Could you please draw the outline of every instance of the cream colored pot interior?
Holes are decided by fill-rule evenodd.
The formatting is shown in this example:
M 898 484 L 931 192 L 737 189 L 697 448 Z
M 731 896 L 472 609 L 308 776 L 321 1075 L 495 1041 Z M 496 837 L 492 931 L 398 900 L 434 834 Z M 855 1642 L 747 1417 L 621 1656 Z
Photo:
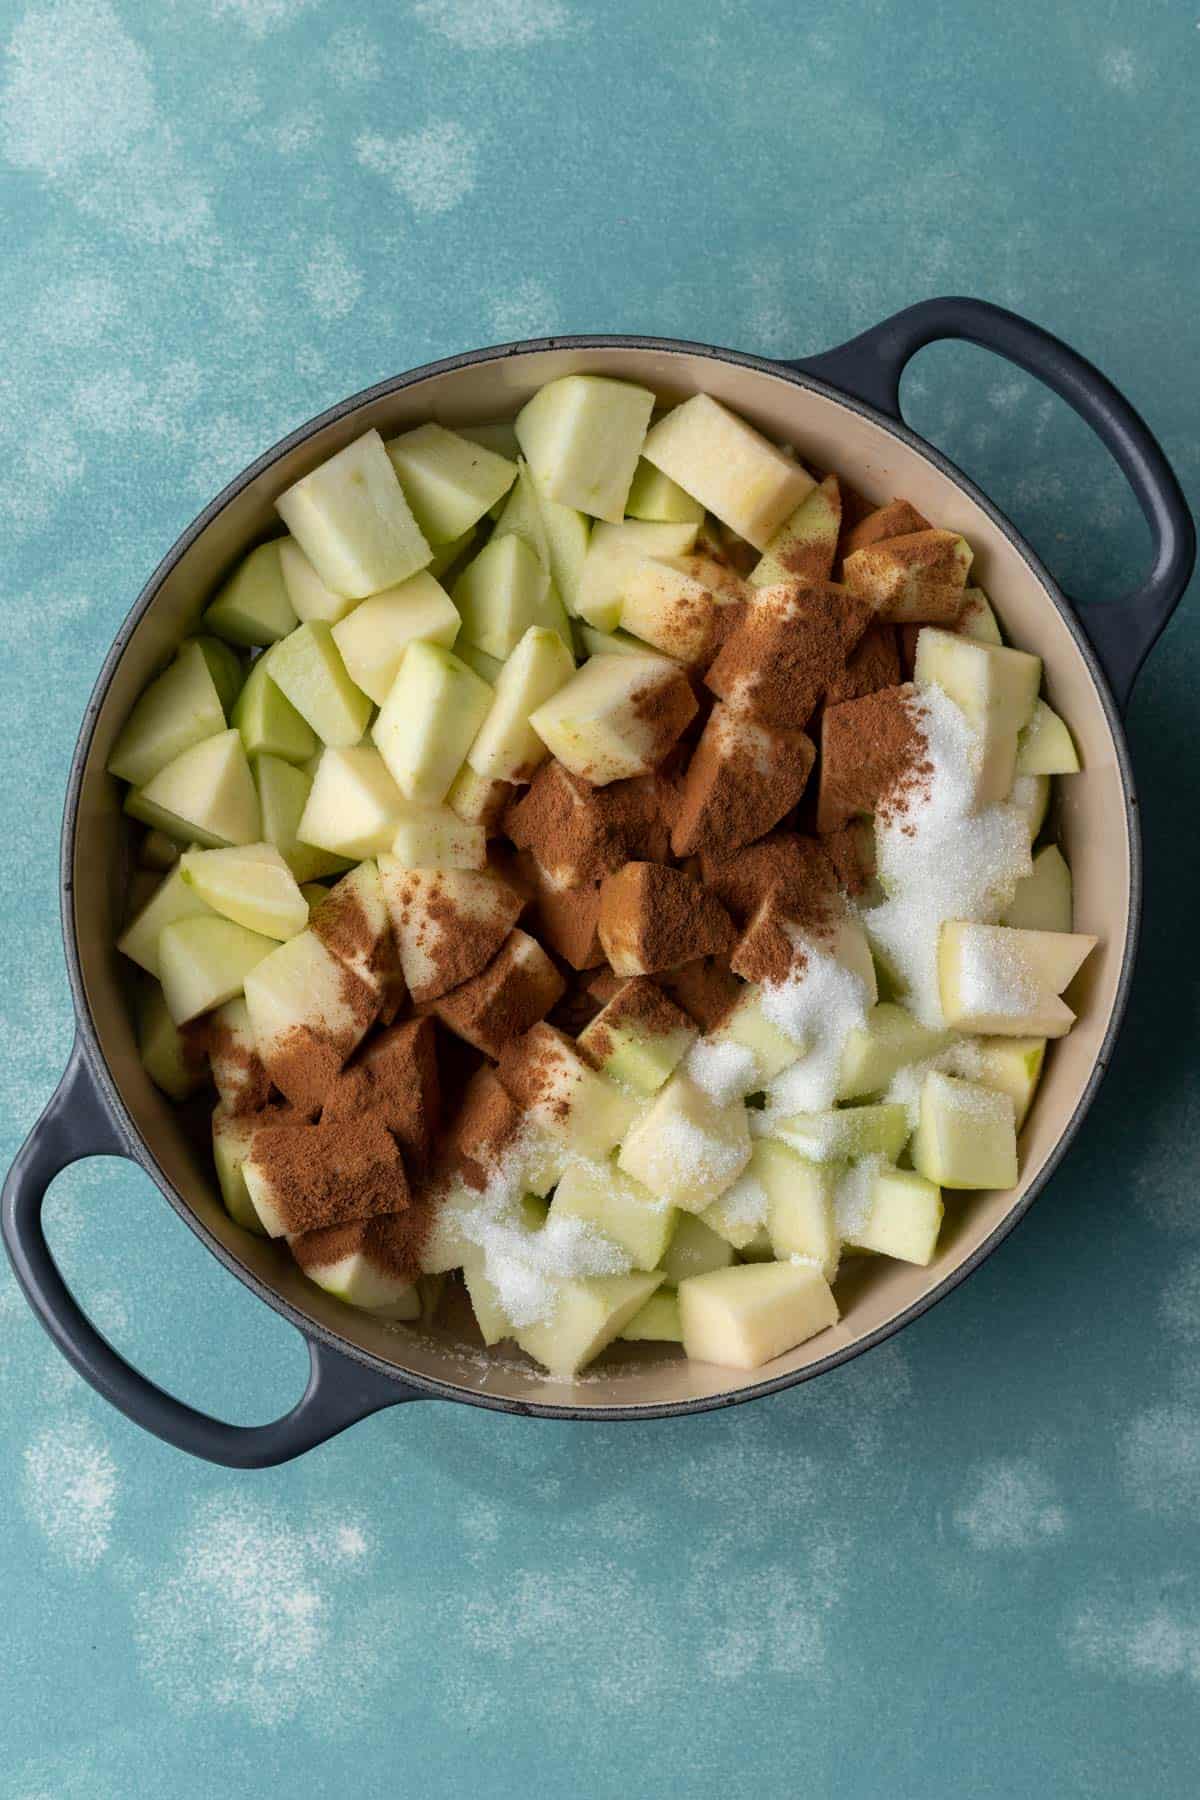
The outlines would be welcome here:
M 293 449 L 230 501 L 172 569 L 125 650 L 99 715 L 82 783 L 74 865 L 74 922 L 87 1001 L 107 1064 L 129 1114 L 162 1172 L 205 1228 L 273 1293 L 350 1344 L 397 1368 L 461 1392 L 529 1405 L 620 1408 L 702 1401 L 791 1375 L 875 1333 L 934 1291 L 1000 1227 L 1054 1151 L 1093 1073 L 1116 999 L 1130 920 L 1131 845 L 1115 748 L 1099 695 L 1083 657 L 1035 573 L 982 509 L 934 464 L 849 407 L 767 372 L 691 352 L 608 346 L 528 352 L 445 371 L 362 406 Z M 1022 1136 L 1022 1182 L 1014 1192 L 949 1197 L 940 1251 L 928 1270 L 871 1258 L 854 1259 L 838 1285 L 840 1324 L 751 1376 L 686 1360 L 658 1346 L 617 1346 L 575 1385 L 548 1381 L 514 1351 L 483 1353 L 468 1314 L 429 1334 L 373 1322 L 308 1285 L 284 1251 L 242 1233 L 224 1213 L 208 1161 L 139 1066 L 120 959 L 111 947 L 122 913 L 127 846 L 116 783 L 104 774 L 111 743 L 137 693 L 197 620 L 216 583 L 245 549 L 277 528 L 272 501 L 286 486 L 371 425 L 388 435 L 432 417 L 449 425 L 510 416 L 544 381 L 581 369 L 630 378 L 651 386 L 668 402 L 701 390 L 720 398 L 776 439 L 792 442 L 807 463 L 838 470 L 876 502 L 900 492 L 936 523 L 965 533 L 976 551 L 975 578 L 988 591 L 1010 641 L 1044 657 L 1048 700 L 1071 722 L 1085 771 L 1061 785 L 1058 830 L 1075 877 L 1076 929 L 1097 934 L 1102 944 L 1067 997 L 1081 1016 L 1074 1033 L 1050 1053 L 1045 1079 Z

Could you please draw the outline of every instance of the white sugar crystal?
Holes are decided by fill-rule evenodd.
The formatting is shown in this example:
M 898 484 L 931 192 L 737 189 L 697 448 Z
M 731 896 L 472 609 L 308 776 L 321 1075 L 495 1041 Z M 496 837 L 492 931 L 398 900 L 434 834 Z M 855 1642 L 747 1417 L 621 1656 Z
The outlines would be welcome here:
M 685 1066 L 686 1072 L 692 1081 L 719 1105 L 726 1105 L 750 1092 L 757 1084 L 757 1058 L 750 1048 L 732 1041 L 713 1041 L 701 1039 L 692 1048 Z
M 750 1173 L 746 1173 L 720 1197 L 720 1210 L 723 1219 L 728 1226 L 758 1227 L 766 1224 L 768 1211 L 768 1194 L 763 1184 Z
M 710 1135 L 693 1122 L 674 1112 L 663 1118 L 655 1140 L 679 1184 L 697 1187 L 732 1181 L 744 1164 L 745 1152 L 739 1143 Z
M 886 898 L 864 916 L 870 935 L 894 968 L 905 991 L 906 1003 L 921 1022 L 932 1027 L 942 1023 L 937 958 L 941 925 L 948 920 L 994 922 L 1010 900 L 1017 881 L 1032 871 L 1027 825 L 1020 810 L 1003 802 L 974 811 L 972 767 L 973 734 L 962 712 L 936 686 L 920 696 L 915 704 L 931 770 L 922 789 L 910 796 L 906 811 L 875 818 L 877 873 Z
M 870 999 L 861 978 L 821 947 L 819 939 L 804 937 L 805 960 L 784 982 L 763 984 L 760 995 L 761 1008 L 770 1023 L 795 1042 L 807 1045 L 806 1053 L 767 1088 L 767 1108 L 751 1116 L 751 1129 L 759 1135 L 769 1135 L 776 1120 L 795 1112 L 822 1112 L 834 1104 L 845 1042 L 851 1030 L 864 1026 Z
M 885 1159 L 876 1154 L 851 1165 L 839 1179 L 836 1185 L 834 1200 L 835 1217 L 839 1234 L 843 1240 L 850 1240 L 856 1237 L 865 1226 L 869 1215 L 872 1187 Z
M 959 960 L 959 985 L 962 1004 L 968 1012 L 1022 1015 L 1038 1005 L 1040 992 L 1038 984 L 1021 958 L 1007 946 L 999 935 L 981 943 L 976 934 L 963 934 Z

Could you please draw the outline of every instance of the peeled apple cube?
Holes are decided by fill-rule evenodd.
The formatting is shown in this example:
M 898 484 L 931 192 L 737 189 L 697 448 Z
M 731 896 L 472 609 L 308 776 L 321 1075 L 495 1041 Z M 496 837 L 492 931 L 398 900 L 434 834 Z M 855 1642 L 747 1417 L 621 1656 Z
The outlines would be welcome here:
M 956 624 L 962 612 L 962 597 L 973 554 L 965 539 L 954 533 L 930 528 L 881 540 L 844 557 L 843 582 L 854 593 L 870 599 L 876 604 L 878 617 L 892 623 Z
M 486 1275 L 486 1259 L 472 1247 L 465 1255 L 462 1265 L 462 1277 L 477 1325 L 485 1347 L 490 1348 L 513 1333 L 513 1325 L 501 1302 L 495 1286 Z
M 308 924 L 308 907 L 291 872 L 278 850 L 267 842 L 242 847 L 186 852 L 181 861 L 182 878 L 218 913 L 249 929 L 277 940 L 287 940 Z
M 346 1057 L 363 1037 L 370 1021 L 347 994 L 348 978 L 346 967 L 310 928 L 283 944 L 269 944 L 269 952 L 246 976 L 244 984 L 245 999 L 258 1051 L 269 1072 L 292 1034 L 305 1030 L 337 1046 Z
M 842 516 L 841 495 L 837 477 L 830 475 L 808 493 L 796 509 L 772 537 L 758 562 L 747 578 L 752 587 L 767 587 L 801 577 L 813 581 L 829 580 L 836 556 Z
M 456 653 L 472 672 L 479 676 L 490 687 L 494 687 L 504 665 L 503 660 L 486 654 L 473 645 L 460 639 L 456 643 Z
M 700 665 L 710 660 L 716 632 L 717 603 L 711 591 L 694 578 L 681 563 L 645 557 L 631 567 L 623 582 L 620 619 L 624 628 L 653 647 L 688 665 Z
M 982 642 L 927 626 L 918 633 L 914 675 L 918 689 L 939 686 L 964 714 L 978 737 L 976 792 L 979 805 L 1007 798 L 1015 775 L 1019 734 L 1030 721 L 1037 701 L 1042 669 L 1041 658 L 1027 653 Z
M 575 672 L 574 658 L 561 636 L 546 627 L 529 627 L 504 665 L 496 681 L 491 706 L 467 755 L 468 765 L 481 777 L 514 783 L 529 781 L 550 752 L 529 722 L 532 714 L 563 687 Z
M 1036 840 L 1047 815 L 1051 792 L 1051 780 L 1049 776 L 1039 775 L 1017 775 L 1006 798 L 1007 804 L 1017 809 L 1025 818 L 1030 844 Z
M 972 1045 L 971 1076 L 981 1084 L 1005 1094 L 1012 1100 L 1015 1111 L 1015 1128 L 1020 1131 L 1039 1083 L 1044 1061 L 1046 1039 L 1038 1037 L 1020 1038 L 994 1037 L 975 1040 Z
M 1075 1017 L 1057 996 L 1064 990 L 1098 941 L 1094 936 L 951 921 L 941 926 L 938 963 L 942 1009 L 947 1023 L 963 1031 L 1002 1035 L 1056 1037 L 1066 1035 Z
M 619 1008 L 619 995 L 610 1006 L 605 1006 L 577 1037 L 577 1043 L 590 1062 L 608 1079 L 647 1097 L 660 1089 L 686 1055 L 697 1038 L 696 1027 L 680 1012 L 678 1025 L 668 1030 L 657 1029 L 653 1020 L 647 1021 Z
M 589 1068 L 579 1057 L 573 1044 L 560 1032 L 542 1022 L 531 1028 L 520 1041 L 505 1048 L 500 1057 L 500 1080 L 524 1111 L 529 1123 L 551 1143 L 563 1145 L 574 1156 L 603 1162 L 631 1129 L 644 1103 Z M 638 1171 L 620 1162 L 622 1172 L 638 1180 Z
M 1078 772 L 1081 763 L 1069 729 L 1064 720 L 1039 698 L 1030 719 L 1019 735 L 1016 774 L 1052 776 Z
M 414 517 L 429 543 L 436 546 L 461 537 L 509 490 L 518 473 L 514 462 L 431 421 L 388 441 L 385 446 Z
M 916 1172 L 938 1186 L 974 1190 L 1012 1188 L 1019 1177 L 1014 1108 L 1009 1095 L 979 1084 L 932 1071 L 927 1074 L 921 1089 L 919 1124 L 911 1142 L 911 1158 Z
M 372 1238 L 379 1225 L 373 1220 L 361 1220 L 332 1232 L 319 1229 L 302 1234 L 292 1242 L 293 1254 L 308 1280 L 345 1303 L 392 1321 L 413 1321 L 419 1316 L 421 1308 L 416 1284 L 385 1266 L 371 1254 Z M 335 1244 L 341 1254 L 331 1253 Z
M 940 1054 L 951 1043 L 953 1034 L 948 1030 L 923 1026 L 900 1005 L 882 1001 L 873 1008 L 864 1027 L 854 1027 L 844 1043 L 837 1098 L 842 1101 L 860 1099 L 886 1089 L 901 1068 Z
M 159 970 L 168 1011 L 178 1026 L 238 995 L 251 971 L 278 947 L 276 941 L 217 915 L 182 920 L 166 927 L 159 936 L 158 953 Z
M 575 1218 L 593 1226 L 623 1249 L 636 1269 L 649 1271 L 658 1267 L 672 1239 L 679 1216 L 675 1210 L 609 1164 L 595 1164 L 576 1161 L 569 1164 L 557 1186 L 550 1209 L 550 1219 Z
M 803 1046 L 780 1031 L 763 1012 L 760 989 L 750 984 L 745 989 L 732 1010 L 708 1035 L 708 1042 L 736 1044 L 751 1051 L 755 1059 L 757 1087 L 762 1087 L 798 1061 L 803 1053 Z
M 207 1060 L 200 1047 L 190 1042 L 172 1019 L 161 986 L 155 982 L 146 985 L 139 996 L 137 1008 L 137 1031 L 139 1055 L 143 1068 L 158 1088 L 178 1103 L 186 1099 L 203 1084 L 206 1076 Z
M 657 1291 L 634 1316 L 618 1335 L 622 1341 L 682 1343 L 682 1336 L 677 1295 L 664 1288 Z
M 1070 870 L 1057 845 L 1049 844 L 1034 855 L 1032 873 L 1017 882 L 1012 899 L 1001 920 L 1003 925 L 1032 930 L 1069 933 L 1073 922 L 1072 880 Z
M 250 1158 L 254 1133 L 261 1121 L 253 1116 L 245 1117 L 227 1112 L 221 1105 L 214 1110 L 212 1121 L 212 1145 L 214 1162 L 225 1209 L 237 1224 L 258 1236 L 266 1235 L 245 1183 L 242 1166 Z
M 268 645 L 287 635 L 298 623 L 284 582 L 280 557 L 281 541 L 277 539 L 261 545 L 249 553 L 219 592 L 204 614 L 204 628 L 231 643 L 246 647 L 258 647 Z
M 215 1010 L 211 1022 L 209 1053 L 212 1077 L 221 1104 L 231 1111 L 242 1112 L 257 1091 L 265 1094 L 265 1074 L 258 1054 L 249 1013 L 244 996 L 236 996 Z
M 510 461 L 516 461 L 520 450 L 511 418 L 499 420 L 465 424 L 456 422 L 453 428 L 458 435 L 489 450 Z
M 495 835 L 505 810 L 515 791 L 510 783 L 478 775 L 467 762 L 460 770 L 446 795 L 446 804 L 467 824 L 481 826 L 487 835 Z
M 828 1283 L 818 1270 L 801 1264 L 766 1262 L 732 1266 L 683 1281 L 678 1290 L 683 1346 L 688 1358 L 741 1369 L 758 1368 L 837 1322 L 839 1309 Z
M 880 1168 L 871 1182 L 865 1219 L 855 1230 L 849 1241 L 855 1247 L 921 1266 L 927 1266 L 935 1253 L 944 1210 L 939 1186 L 918 1173 L 892 1168 Z
M 608 521 L 621 521 L 656 397 L 651 391 L 633 384 L 592 375 L 570 375 L 544 385 L 516 416 L 515 432 L 541 493 L 548 499 Z
M 371 700 L 351 681 L 328 625 L 315 621 L 301 626 L 273 648 L 270 669 L 271 678 L 324 744 L 329 747 L 344 748 L 360 743 L 372 713 Z
M 184 842 L 211 848 L 255 842 L 262 836 L 256 789 L 238 731 L 230 729 L 190 747 L 156 774 L 144 788 L 131 790 L 124 807 L 131 816 Z
M 662 472 L 641 457 L 637 465 L 624 510 L 628 517 L 649 522 L 689 523 L 702 524 L 705 516 L 703 505 Z
M 141 788 L 185 750 L 226 730 L 225 714 L 206 660 L 198 644 L 185 644 L 169 667 L 144 690 L 118 736 L 107 765 L 110 773 Z
M 554 1309 L 548 1320 L 524 1327 L 513 1334 L 519 1347 L 543 1366 L 555 1379 L 570 1380 L 608 1346 L 647 1302 L 662 1281 L 661 1274 L 635 1273 L 627 1275 L 563 1281 L 557 1287 Z
M 961 612 L 955 628 L 959 634 L 980 642 L 1001 645 L 1003 638 L 993 610 L 984 590 L 978 587 L 967 586 L 963 590 Z
M 590 658 L 554 695 L 531 715 L 530 723 L 542 742 L 568 769 L 596 786 L 651 771 L 695 713 L 695 702 L 685 676 L 670 659 L 648 655 L 639 658 L 621 655 Z M 664 723 L 655 714 L 665 714 L 665 724 L 676 726 L 664 744 Z M 661 704 L 656 703 L 656 689 L 662 696 Z
M 380 874 L 405 980 L 416 1003 L 433 1000 L 482 971 L 500 949 L 523 909 L 522 897 L 491 870 L 407 868 L 394 857 L 386 854 L 379 859 Z
M 756 1143 L 748 1174 L 761 1183 L 767 1197 L 767 1230 L 773 1255 L 783 1262 L 797 1257 L 814 1263 L 828 1280 L 832 1280 L 838 1266 L 840 1245 L 835 1208 L 837 1165 L 811 1162 L 787 1145 L 764 1138 Z
M 627 520 L 617 524 L 598 524 L 593 530 L 579 574 L 573 609 L 591 627 L 606 632 L 614 631 L 620 623 L 624 589 L 631 572 L 646 558 L 684 557 L 694 546 L 698 529 L 694 522 L 660 523 Z
M 746 1108 L 741 1100 L 721 1106 L 686 1076 L 677 1071 L 630 1130 L 618 1154 L 618 1166 L 660 1197 L 687 1212 L 700 1212 L 736 1181 L 750 1159 L 751 1146 Z
M 372 729 L 372 737 L 395 784 L 406 800 L 423 805 L 441 804 L 492 704 L 492 690 L 449 649 L 421 641 L 409 645 L 387 698 Z
M 263 840 L 278 849 L 300 887 L 321 877 L 342 872 L 347 865 L 345 857 L 310 844 L 301 839 L 299 830 L 313 786 L 313 780 L 304 770 L 274 756 L 263 754 L 252 759 L 252 771 L 259 802 Z
M 852 1106 L 821 1112 L 797 1113 L 780 1120 L 772 1133 L 812 1162 L 833 1162 L 851 1160 L 878 1154 L 893 1162 L 898 1158 L 909 1136 L 908 1116 L 904 1106 L 890 1103 Z
M 214 915 L 212 909 L 184 879 L 178 866 L 167 874 L 147 901 L 135 914 L 117 941 L 118 950 L 153 976 L 159 976 L 158 942 L 162 931 L 169 925 L 184 919 Z
M 428 564 L 432 552 L 415 521 L 379 433 L 372 429 L 294 484 L 276 502 L 278 512 L 328 588 L 348 598 L 362 598 L 402 582 Z
M 374 860 L 365 859 L 336 883 L 310 915 L 311 929 L 370 991 L 380 995 L 397 969 L 398 958 L 392 936 L 390 916 L 379 868 Z
M 439 579 L 461 561 L 470 549 L 476 537 L 477 527 L 472 527 L 459 537 L 434 548 L 430 561 L 427 566 L 425 572 L 434 577 Z
M 504 660 L 531 626 L 542 625 L 558 631 L 565 640 L 570 633 L 565 613 L 552 586 L 547 568 L 523 537 L 510 533 L 493 537 L 459 575 L 453 590 L 453 602 L 462 620 L 462 640 L 498 660 Z
M 467 823 L 447 806 L 424 808 L 406 806 L 399 820 L 390 850 L 396 861 L 408 868 L 456 868 L 477 870 L 485 868 L 487 858 L 486 837 L 482 826 Z
M 461 623 L 458 611 L 447 593 L 428 571 L 422 571 L 407 580 L 356 605 L 352 613 L 332 627 L 332 637 L 350 678 L 377 706 L 384 704 L 409 643 L 420 640 L 451 647 L 455 643 Z
M 229 722 L 239 730 L 248 757 L 266 754 L 297 764 L 302 763 L 316 752 L 318 745 L 316 734 L 271 678 L 269 651 L 256 660 L 237 699 Z
M 199 649 L 204 659 L 226 716 L 235 702 L 246 678 L 247 670 L 243 653 L 215 635 L 202 634 L 184 641 L 179 652 L 195 647 Z
M 714 1230 L 696 1213 L 676 1213 L 677 1227 L 659 1261 L 665 1280 L 673 1285 L 691 1277 L 729 1266 L 735 1259 L 735 1251 L 729 1241 Z
M 322 622 L 332 626 L 343 618 L 358 604 L 356 600 L 335 592 L 326 586 L 315 568 L 298 543 L 288 536 L 279 541 L 280 569 L 287 594 L 299 623 Z
M 620 628 L 611 632 L 605 632 L 588 625 L 580 624 L 577 628 L 578 639 L 587 656 L 624 655 L 644 655 L 650 652 L 650 646 Z
M 346 749 L 327 749 L 318 762 L 309 795 L 297 828 L 298 839 L 336 856 L 357 859 L 390 850 L 406 803 L 378 752 L 370 746 L 357 745 Z
M 761 552 L 816 484 L 800 465 L 709 395 L 697 394 L 671 411 L 650 430 L 643 446 L 643 456 Z
M 501 536 L 508 532 L 524 537 L 550 574 L 552 584 L 568 612 L 575 613 L 575 600 L 592 528 L 592 520 L 580 510 L 557 502 L 541 491 L 527 462 L 521 457 L 517 479 L 496 525 L 495 536 Z

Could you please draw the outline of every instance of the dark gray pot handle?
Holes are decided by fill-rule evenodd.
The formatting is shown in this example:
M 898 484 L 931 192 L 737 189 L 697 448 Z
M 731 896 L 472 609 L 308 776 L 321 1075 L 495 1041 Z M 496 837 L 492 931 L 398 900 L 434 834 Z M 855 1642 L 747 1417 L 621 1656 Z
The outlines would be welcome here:
M 791 362 L 787 366 L 826 381 L 900 422 L 899 384 L 904 369 L 916 351 L 940 339 L 963 339 L 990 350 L 1032 374 L 1064 399 L 1091 427 L 1114 457 L 1137 497 L 1152 536 L 1152 565 L 1141 585 L 1118 601 L 1076 610 L 1106 674 L 1119 708 L 1124 709 L 1141 666 L 1185 592 L 1196 555 L 1195 527 L 1181 488 L 1157 441 L 1133 407 L 1098 369 L 1060 340 L 1022 316 L 986 302 L 966 297 L 943 297 L 916 304 L 824 355 Z
M 41 1214 L 46 1191 L 55 1176 L 72 1162 L 91 1155 L 130 1155 L 78 1040 L 60 1084 L 17 1156 L 4 1183 L 0 1220 L 7 1252 L 28 1301 L 59 1350 L 93 1388 L 138 1425 L 182 1450 L 214 1463 L 243 1469 L 274 1466 L 293 1459 L 376 1411 L 423 1395 L 310 1337 L 310 1377 L 303 1395 L 286 1416 L 265 1425 L 248 1427 L 222 1422 L 176 1399 L 138 1372 L 106 1342 L 75 1301 L 53 1259 L 43 1231 Z

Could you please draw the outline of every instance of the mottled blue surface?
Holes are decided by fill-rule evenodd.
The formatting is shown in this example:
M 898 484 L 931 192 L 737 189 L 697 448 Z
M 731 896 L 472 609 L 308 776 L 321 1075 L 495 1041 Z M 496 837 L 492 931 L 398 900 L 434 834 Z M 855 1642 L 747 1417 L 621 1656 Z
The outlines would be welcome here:
M 255 1477 L 210 1471 L 137 1434 L 67 1371 L 0 1273 L 0 1791 L 12 1800 L 376 1794 L 519 1796 L 1176 1797 L 1195 1792 L 1200 1663 L 1196 1517 L 1200 1502 L 1200 1208 L 1196 1200 L 1195 701 L 1200 619 L 1185 608 L 1142 679 L 1129 720 L 1148 838 L 1148 934 L 1122 1057 L 1067 1164 L 1024 1227 L 965 1288 L 889 1346 L 810 1387 L 735 1412 L 658 1425 L 571 1427 L 430 1405 L 381 1416 L 290 1469 Z M 71 1039 L 54 879 L 61 794 L 79 717 L 104 650 L 148 571 L 190 517 L 251 455 L 342 394 L 437 354 L 543 331 L 641 330 L 790 354 L 819 350 L 931 291 L 972 291 L 1027 311 L 1098 360 L 1149 416 L 1195 498 L 1199 476 L 1194 6 L 967 1 L 800 8 L 781 0 L 366 0 L 9 0 L 0 10 L 0 205 L 8 244 L 0 265 L 0 533 L 5 565 L 0 700 L 5 740 L 0 1159 L 6 1164 L 52 1087 Z M 186 1397 L 244 1420 L 268 1418 L 297 1392 L 305 1358 L 292 1332 L 225 1275 L 137 1174 L 94 1162 L 55 1185 L 50 1228 L 70 1279 L 122 1350 Z M 1142 566 L 1145 536 L 1117 477 L 1083 431 L 1030 383 L 973 350 L 927 351 L 905 382 L 909 415 L 1006 505 L 1073 592 L 1114 595 Z

